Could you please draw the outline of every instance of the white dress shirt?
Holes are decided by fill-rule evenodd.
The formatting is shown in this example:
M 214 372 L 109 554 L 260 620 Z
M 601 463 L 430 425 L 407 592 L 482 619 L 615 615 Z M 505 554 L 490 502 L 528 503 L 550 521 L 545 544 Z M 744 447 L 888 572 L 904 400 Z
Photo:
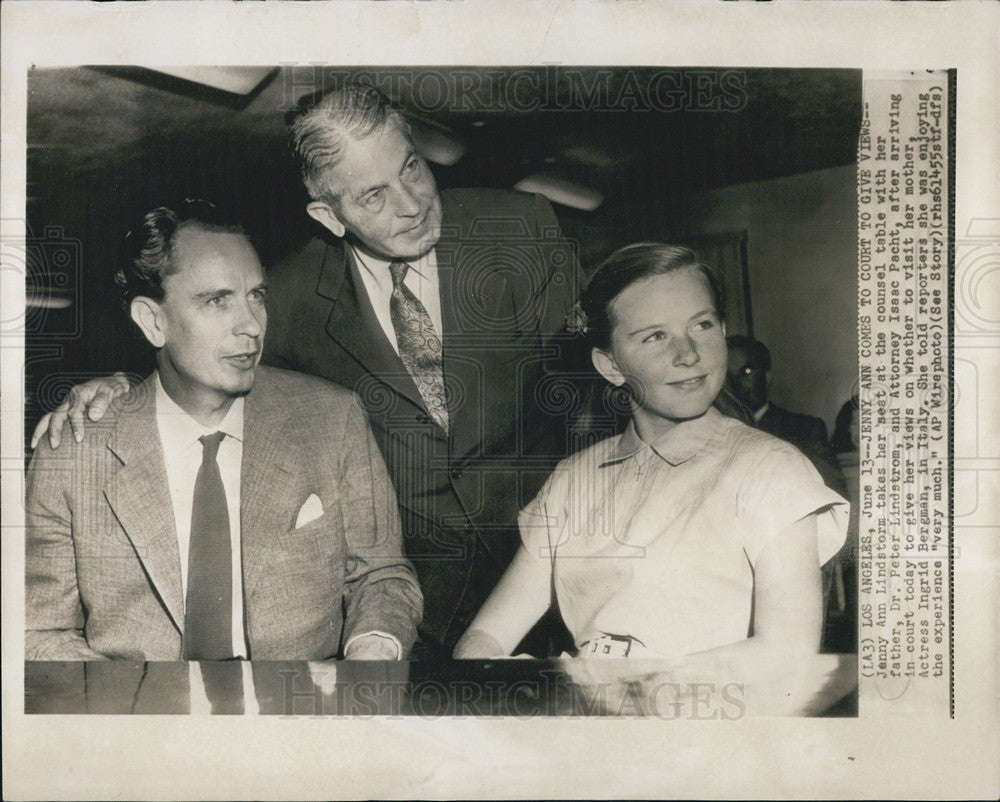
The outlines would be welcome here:
M 200 437 L 220 430 L 226 435 L 221 441 L 216 458 L 226 495 L 230 527 L 232 559 L 232 635 L 234 656 L 247 658 L 247 646 L 243 626 L 244 615 L 241 550 L 240 501 L 244 413 L 243 397 L 236 398 L 222 421 L 216 427 L 206 428 L 191 417 L 169 397 L 156 374 L 156 406 L 158 431 L 163 453 L 178 540 L 182 587 L 186 599 L 188 563 L 194 488 L 203 453 Z
M 389 268 L 391 263 L 360 252 L 352 246 L 363 284 L 381 327 L 394 350 L 399 352 L 395 330 L 392 324 L 390 308 L 393 284 Z M 435 253 L 433 249 L 413 262 L 408 261 L 410 268 L 405 274 L 403 283 L 424 306 L 439 338 L 443 339 L 443 330 L 438 269 Z

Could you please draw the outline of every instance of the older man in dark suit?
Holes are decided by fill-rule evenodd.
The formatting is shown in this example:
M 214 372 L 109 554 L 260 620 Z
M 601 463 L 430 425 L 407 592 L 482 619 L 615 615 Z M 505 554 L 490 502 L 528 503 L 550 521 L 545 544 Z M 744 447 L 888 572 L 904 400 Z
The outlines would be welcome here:
M 425 616 L 420 628 L 420 653 L 447 656 L 519 547 L 516 514 L 534 495 L 567 447 L 566 409 L 547 369 L 559 356 L 557 337 L 583 283 L 574 251 L 561 236 L 550 204 L 537 196 L 493 190 L 438 191 L 433 176 L 413 144 L 405 119 L 373 88 L 351 84 L 326 95 L 293 122 L 293 140 L 311 201 L 306 210 L 326 231 L 269 272 L 271 327 L 264 362 L 321 376 L 356 391 L 365 406 L 399 498 L 407 555 L 414 563 L 425 597 Z M 530 648 L 544 652 L 546 636 Z
M 533 496 L 566 448 L 566 418 L 546 403 L 546 364 L 559 356 L 555 341 L 582 283 L 574 252 L 562 238 L 550 204 L 538 196 L 492 190 L 463 190 L 439 193 L 432 174 L 412 143 L 406 122 L 375 89 L 351 86 L 327 95 L 293 122 L 293 140 L 311 202 L 306 209 L 332 236 L 316 239 L 270 272 L 273 327 L 264 360 L 324 377 L 355 390 L 364 402 L 399 496 L 407 554 L 414 563 L 425 595 L 425 615 L 420 630 L 423 647 L 446 656 L 510 561 L 519 543 L 515 515 Z

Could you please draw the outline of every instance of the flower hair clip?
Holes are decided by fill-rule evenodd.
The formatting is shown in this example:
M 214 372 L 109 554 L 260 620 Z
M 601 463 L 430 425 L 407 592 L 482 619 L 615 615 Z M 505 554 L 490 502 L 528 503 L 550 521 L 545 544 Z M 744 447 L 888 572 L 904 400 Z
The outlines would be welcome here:
M 566 330 L 571 333 L 585 335 L 588 331 L 588 320 L 586 314 L 578 301 L 569 311 L 566 316 Z

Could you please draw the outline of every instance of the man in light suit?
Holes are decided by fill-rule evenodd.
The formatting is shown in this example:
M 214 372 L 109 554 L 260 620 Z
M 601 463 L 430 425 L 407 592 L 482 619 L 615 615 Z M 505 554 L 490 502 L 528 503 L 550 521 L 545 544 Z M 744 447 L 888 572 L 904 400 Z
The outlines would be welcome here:
M 102 420 L 89 426 L 83 439 L 53 450 L 43 444 L 31 461 L 27 485 L 26 659 L 216 660 L 237 657 L 266 660 L 349 658 L 401 659 L 412 644 L 422 609 L 421 593 L 403 552 L 396 503 L 381 457 L 355 395 L 318 379 L 258 366 L 267 325 L 265 276 L 256 253 L 240 229 L 220 221 L 206 204 L 186 204 L 177 211 L 161 208 L 147 214 L 119 280 L 132 318 L 157 351 L 157 371 L 127 395 L 118 397 Z
M 352 84 L 331 92 L 298 116 L 292 127 L 294 147 L 311 200 L 306 210 L 326 231 L 269 271 L 268 305 L 271 325 L 263 362 L 319 376 L 356 391 L 364 405 L 399 499 L 406 552 L 417 572 L 426 602 L 417 654 L 446 658 L 518 549 L 517 512 L 535 496 L 553 466 L 570 448 L 568 431 L 575 404 L 567 382 L 552 367 L 560 358 L 559 333 L 583 283 L 575 251 L 561 236 L 553 210 L 544 197 L 482 188 L 439 193 L 427 164 L 416 151 L 406 121 L 376 88 Z M 571 644 L 556 612 L 524 647 L 538 654 Z M 92 404 L 90 417 L 99 416 L 116 384 L 105 381 L 80 390 L 77 397 Z M 69 410 L 75 428 L 83 426 L 83 402 Z M 50 432 L 60 428 L 68 403 L 57 409 Z

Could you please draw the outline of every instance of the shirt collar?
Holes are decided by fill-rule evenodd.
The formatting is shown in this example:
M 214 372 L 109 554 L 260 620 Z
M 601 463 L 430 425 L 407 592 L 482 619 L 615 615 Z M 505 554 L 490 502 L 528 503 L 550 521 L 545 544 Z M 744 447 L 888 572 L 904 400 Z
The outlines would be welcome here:
M 196 442 L 199 437 L 218 431 L 238 441 L 243 442 L 244 418 L 244 397 L 240 396 L 235 399 L 221 422 L 216 427 L 205 427 L 183 410 L 166 392 L 157 371 L 155 380 L 157 416 L 161 431 L 171 438 L 173 442 L 187 444 Z
M 632 420 L 620 437 L 608 459 L 601 463 L 601 467 L 623 461 L 631 457 L 636 457 L 644 461 L 654 454 L 670 464 L 676 466 L 687 461 L 704 448 L 718 430 L 719 424 L 724 415 L 711 406 L 705 414 L 695 419 L 681 422 L 650 444 L 645 443 L 638 435 Z
M 390 265 L 395 261 L 406 261 L 412 271 L 424 278 L 430 278 L 435 275 L 436 267 L 436 256 L 433 248 L 427 253 L 415 260 L 398 260 L 386 261 L 362 252 L 356 246 L 351 245 L 356 261 L 360 268 L 370 275 L 379 286 L 388 280 L 391 286 L 391 276 L 389 270 Z

